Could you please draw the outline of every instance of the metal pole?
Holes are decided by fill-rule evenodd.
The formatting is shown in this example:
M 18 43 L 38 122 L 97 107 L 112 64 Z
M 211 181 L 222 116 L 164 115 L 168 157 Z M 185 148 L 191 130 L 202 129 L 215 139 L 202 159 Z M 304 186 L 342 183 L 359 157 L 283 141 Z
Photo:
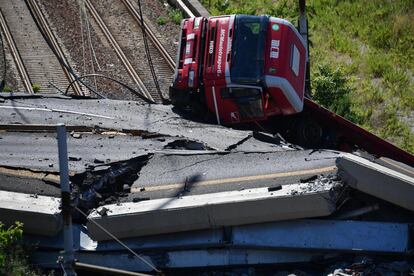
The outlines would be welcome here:
M 305 88 L 305 96 L 309 98 L 311 97 L 311 91 L 310 74 L 310 70 L 309 45 L 308 26 L 308 22 L 306 12 L 306 0 L 299 0 L 299 8 L 300 12 L 299 21 L 299 31 L 305 41 L 307 50 L 306 61 L 306 67 Z
M 59 158 L 60 184 L 61 188 L 61 198 L 63 223 L 64 239 L 64 246 L 63 263 L 64 271 L 65 275 L 70 276 L 77 275 L 73 268 L 74 261 L 73 240 L 71 208 L 70 188 L 69 183 L 68 159 L 67 148 L 67 143 L 66 128 L 64 124 L 58 124 L 57 128 L 58 150 Z
M 218 126 L 219 125 L 221 125 L 219 115 L 217 103 L 215 90 L 215 86 L 213 86 L 212 89 L 213 98 L 214 102 L 215 112 Z
M 128 271 L 119 269 L 110 268 L 97 265 L 87 264 L 85 263 L 75 262 L 75 266 L 78 268 L 89 271 L 96 272 L 107 273 L 111 275 L 118 275 L 123 276 L 121 275 L 130 276 L 150 276 L 149 274 L 145 274 Z

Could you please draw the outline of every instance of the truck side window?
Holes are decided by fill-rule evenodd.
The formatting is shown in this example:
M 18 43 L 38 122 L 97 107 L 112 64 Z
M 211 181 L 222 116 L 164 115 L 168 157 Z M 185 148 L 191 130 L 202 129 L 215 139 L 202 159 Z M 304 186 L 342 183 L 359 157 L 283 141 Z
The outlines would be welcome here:
M 290 66 L 293 72 L 296 76 L 296 77 L 299 76 L 299 72 L 300 58 L 300 53 L 298 49 L 295 44 L 292 44 L 291 57 L 291 59 Z

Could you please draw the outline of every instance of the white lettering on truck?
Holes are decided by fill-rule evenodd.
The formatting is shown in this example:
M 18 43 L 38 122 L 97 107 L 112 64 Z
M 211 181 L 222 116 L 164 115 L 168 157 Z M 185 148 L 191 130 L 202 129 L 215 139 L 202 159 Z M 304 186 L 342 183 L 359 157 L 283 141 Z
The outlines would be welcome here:
M 220 76 L 222 72 L 221 66 L 222 64 L 223 51 L 224 41 L 226 36 L 226 32 L 225 29 L 221 29 L 220 35 L 219 46 L 218 54 L 217 67 L 217 75 Z
M 279 58 L 279 54 L 280 40 L 271 40 L 270 57 L 270 58 L 277 59 Z

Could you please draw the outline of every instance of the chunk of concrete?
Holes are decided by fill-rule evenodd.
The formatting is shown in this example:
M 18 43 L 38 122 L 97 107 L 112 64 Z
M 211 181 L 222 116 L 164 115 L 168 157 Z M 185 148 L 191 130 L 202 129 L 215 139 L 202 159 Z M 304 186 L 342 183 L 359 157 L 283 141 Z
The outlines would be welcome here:
M 12 192 L 0 191 L 0 221 L 6 225 L 6 226 L 14 224 L 15 221 L 19 221 L 24 224 L 23 229 L 24 233 L 49 236 L 54 236 L 62 229 L 62 221 L 59 208 L 61 199 L 53 197 L 33 195 Z
M 341 178 L 351 187 L 394 204 L 412 211 L 414 211 L 414 178 L 410 176 L 370 161 L 361 157 L 350 154 L 339 158 L 338 158 L 336 162 Z
M 87 225 L 89 233 L 94 240 L 107 240 L 112 239 L 92 222 L 98 223 L 118 238 L 128 238 L 142 236 L 212 228 L 224 226 L 239 225 L 263 222 L 275 221 L 324 216 L 331 214 L 335 209 L 336 195 L 333 191 L 336 184 L 330 183 L 324 183 L 312 184 L 306 183 L 282 186 L 281 190 L 270 191 L 266 188 L 259 188 L 240 191 L 233 191 L 199 195 L 187 196 L 179 198 L 164 198 L 131 203 L 116 204 L 103 206 L 91 213 Z M 104 215 L 100 215 L 102 207 L 107 209 Z

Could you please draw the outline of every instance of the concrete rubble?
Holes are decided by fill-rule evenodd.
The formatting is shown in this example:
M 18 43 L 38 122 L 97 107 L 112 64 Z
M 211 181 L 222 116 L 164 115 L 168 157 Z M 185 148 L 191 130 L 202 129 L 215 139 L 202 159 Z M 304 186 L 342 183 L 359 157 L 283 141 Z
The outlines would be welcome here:
M 33 261 L 56 267 L 55 261 L 62 247 L 63 234 L 61 230 L 57 145 L 53 125 L 62 122 L 68 127 L 68 153 L 73 206 L 88 214 L 87 219 L 75 209 L 73 214 L 76 257 L 83 262 L 129 270 L 151 272 L 151 268 L 132 256 L 98 227 L 98 223 L 153 265 L 162 270 L 186 269 L 215 269 L 229 266 L 255 270 L 259 275 L 267 272 L 256 265 L 264 265 L 273 271 L 279 271 L 279 264 L 289 273 L 295 273 L 291 266 L 308 274 L 350 275 L 360 273 L 397 271 L 408 274 L 414 266 L 411 253 L 413 249 L 414 195 L 413 168 L 389 160 L 337 151 L 303 149 L 287 142 L 280 136 L 248 130 L 239 130 L 187 120 L 167 106 L 157 105 L 149 106 L 126 101 L 76 100 L 63 97 L 42 98 L 3 95 L 0 107 L 0 220 L 8 225 L 19 219 L 25 226 L 25 242 L 38 245 Z

